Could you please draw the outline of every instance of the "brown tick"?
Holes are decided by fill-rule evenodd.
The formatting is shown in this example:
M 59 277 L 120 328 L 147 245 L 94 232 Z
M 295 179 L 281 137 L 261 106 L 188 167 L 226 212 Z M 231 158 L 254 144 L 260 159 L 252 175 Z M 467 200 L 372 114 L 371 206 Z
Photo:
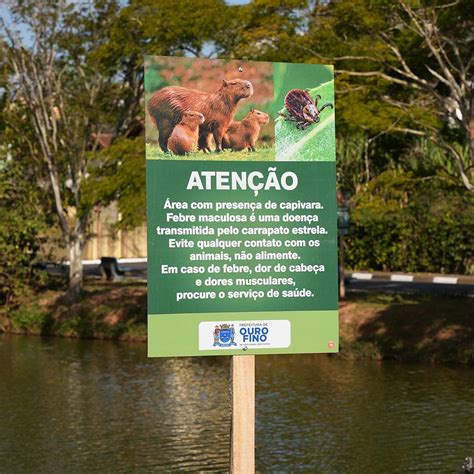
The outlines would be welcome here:
M 296 128 L 303 130 L 312 124 L 320 122 L 320 115 L 323 110 L 329 106 L 333 110 L 333 105 L 329 103 L 324 104 L 319 110 L 317 105 L 322 96 L 317 95 L 314 101 L 309 94 L 308 90 L 294 89 L 288 92 L 285 98 L 285 107 L 288 113 L 279 112 L 279 115 L 283 117 L 286 121 L 296 121 Z

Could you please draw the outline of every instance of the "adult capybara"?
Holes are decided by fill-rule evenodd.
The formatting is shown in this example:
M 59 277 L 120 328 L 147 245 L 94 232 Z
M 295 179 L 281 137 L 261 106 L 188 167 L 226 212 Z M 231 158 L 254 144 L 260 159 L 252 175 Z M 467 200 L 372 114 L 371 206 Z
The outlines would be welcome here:
M 234 151 L 238 151 L 246 149 L 253 151 L 255 151 L 255 145 L 260 133 L 261 124 L 267 124 L 269 121 L 269 117 L 266 113 L 253 109 L 252 108 L 245 118 L 239 122 L 232 122 L 229 127 L 223 138 L 223 148 L 230 148 Z
M 206 119 L 199 129 L 199 149 L 210 152 L 210 139 L 212 134 L 218 152 L 222 150 L 222 138 L 233 118 L 239 101 L 244 98 L 250 97 L 253 93 L 253 87 L 250 81 L 239 79 L 224 80 L 222 85 L 216 92 L 208 93 L 177 86 L 171 86 L 165 87 L 155 93 L 147 104 L 148 111 L 159 131 L 159 145 L 163 151 L 168 151 L 167 144 L 173 129 L 180 121 L 185 110 L 192 110 L 202 113 Z
M 197 150 L 199 134 L 199 126 L 205 121 L 203 114 L 196 111 L 185 111 L 180 122 L 175 126 L 167 143 L 168 149 L 173 153 L 179 155 L 183 155 Z

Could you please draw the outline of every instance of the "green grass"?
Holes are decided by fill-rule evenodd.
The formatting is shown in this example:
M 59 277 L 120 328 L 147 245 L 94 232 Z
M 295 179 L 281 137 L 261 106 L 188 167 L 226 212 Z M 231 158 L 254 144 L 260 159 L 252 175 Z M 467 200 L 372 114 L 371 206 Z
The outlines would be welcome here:
M 49 291 L 32 296 L 16 309 L 11 311 L 8 315 L 0 316 L 0 332 L 9 332 L 19 334 L 48 335 L 55 335 L 65 337 L 109 339 L 146 341 L 146 286 L 135 282 L 115 284 L 100 282 L 85 283 L 83 296 L 74 305 L 65 304 L 61 299 L 62 291 Z
M 49 315 L 36 307 L 22 306 L 11 312 L 9 320 L 10 319 L 12 330 L 17 333 L 41 334 L 50 321 Z
M 257 148 L 255 152 L 242 151 L 236 152 L 226 150 L 220 153 L 207 153 L 199 152 L 191 153 L 185 156 L 177 156 L 169 153 L 165 153 L 160 149 L 158 145 L 147 143 L 146 146 L 146 155 L 147 159 L 162 160 L 177 160 L 177 159 L 185 161 L 189 160 L 212 161 L 275 161 L 275 151 L 274 147 L 268 147 L 264 146 Z

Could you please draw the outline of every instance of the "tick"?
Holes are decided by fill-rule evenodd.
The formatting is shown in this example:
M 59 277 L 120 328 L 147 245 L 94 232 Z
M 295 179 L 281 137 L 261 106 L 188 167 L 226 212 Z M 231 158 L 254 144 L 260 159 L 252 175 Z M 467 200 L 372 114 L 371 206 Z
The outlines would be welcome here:
M 313 101 L 307 90 L 298 89 L 294 89 L 287 92 L 284 102 L 287 113 L 279 112 L 279 115 L 283 117 L 285 121 L 295 121 L 298 129 L 304 130 L 313 123 L 318 123 L 320 120 L 320 115 L 323 110 L 328 107 L 333 109 L 333 105 L 331 103 L 327 103 L 318 109 L 318 101 L 322 98 L 318 94 Z

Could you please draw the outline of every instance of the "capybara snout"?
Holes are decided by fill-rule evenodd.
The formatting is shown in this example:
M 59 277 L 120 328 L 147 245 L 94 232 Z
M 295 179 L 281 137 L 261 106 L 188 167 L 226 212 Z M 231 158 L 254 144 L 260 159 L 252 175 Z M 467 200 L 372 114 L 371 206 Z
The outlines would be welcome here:
M 249 114 L 248 116 L 254 116 L 258 122 L 258 123 L 263 124 L 268 124 L 269 122 L 269 115 L 265 113 L 255 109 L 252 109 Z
M 240 99 L 247 98 L 253 95 L 253 86 L 251 82 L 246 80 L 238 79 L 233 79 L 231 80 L 223 80 L 223 88 L 227 87 L 235 92 L 232 94 Z
M 197 126 L 202 124 L 205 120 L 205 118 L 203 114 L 199 112 L 195 111 L 189 111 L 189 110 L 184 112 L 182 121 L 180 122 L 185 122 L 189 124 L 189 125 L 193 125 Z

